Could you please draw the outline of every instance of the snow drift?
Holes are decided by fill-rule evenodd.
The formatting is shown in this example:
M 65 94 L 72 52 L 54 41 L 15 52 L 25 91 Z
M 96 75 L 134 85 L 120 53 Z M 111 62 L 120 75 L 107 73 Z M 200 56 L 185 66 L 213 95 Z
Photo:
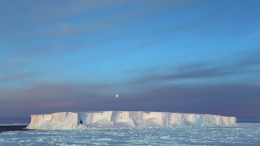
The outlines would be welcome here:
M 236 117 L 227 117 L 218 115 L 202 114 L 191 114 L 179 113 L 157 112 L 130 111 L 102 111 L 100 112 L 82 112 L 78 113 L 68 112 L 62 112 L 50 114 L 38 115 L 31 115 L 31 121 L 27 128 L 28 129 L 49 129 L 53 130 L 57 129 L 61 130 L 61 129 L 65 130 L 78 129 L 98 128 L 102 129 L 113 128 L 139 128 L 162 127 L 171 127 L 179 125 L 209 126 L 220 125 L 232 125 L 236 124 Z

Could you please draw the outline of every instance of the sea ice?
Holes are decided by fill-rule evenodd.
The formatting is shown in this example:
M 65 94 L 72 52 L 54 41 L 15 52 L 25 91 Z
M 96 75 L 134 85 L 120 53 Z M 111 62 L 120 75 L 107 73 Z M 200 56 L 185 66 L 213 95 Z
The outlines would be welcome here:
M 171 128 L 146 128 L 122 129 L 100 130 L 95 129 L 85 130 L 40 130 L 18 131 L 13 131 L 0 133 L 0 145 L 6 146 L 27 145 L 33 146 L 50 145 L 58 145 L 62 146 L 75 145 L 79 146 L 84 145 L 234 145 L 238 146 L 251 145 L 259 145 L 260 141 L 260 123 L 239 123 L 232 126 L 213 126 L 209 127 L 187 126 L 179 126 Z

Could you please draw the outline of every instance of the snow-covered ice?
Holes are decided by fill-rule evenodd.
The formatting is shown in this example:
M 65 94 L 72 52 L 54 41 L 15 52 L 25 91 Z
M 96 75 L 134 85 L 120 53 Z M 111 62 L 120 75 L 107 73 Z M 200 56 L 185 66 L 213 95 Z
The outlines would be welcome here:
M 140 128 L 124 129 L 96 130 L 93 129 L 89 130 L 40 130 L 18 131 L 13 131 L 0 133 L 0 145 L 6 146 L 27 145 L 32 146 L 51 145 L 60 146 L 93 145 L 233 145 L 237 146 L 252 145 L 260 145 L 260 123 L 239 123 L 232 126 L 213 126 L 209 127 L 187 126 L 176 126 L 172 128 Z
M 146 128 L 155 127 L 153 128 L 171 127 L 179 125 L 213 126 L 216 125 L 232 125 L 236 124 L 236 117 L 227 117 L 218 115 L 202 114 L 173 113 L 165 112 L 155 112 L 133 111 L 102 111 L 100 112 L 82 112 L 78 113 L 68 112 L 62 112 L 50 114 L 38 115 L 31 115 L 31 121 L 27 128 L 30 129 L 60 130 L 84 129 L 97 128 L 101 129 L 108 128 L 106 129 L 121 128 Z

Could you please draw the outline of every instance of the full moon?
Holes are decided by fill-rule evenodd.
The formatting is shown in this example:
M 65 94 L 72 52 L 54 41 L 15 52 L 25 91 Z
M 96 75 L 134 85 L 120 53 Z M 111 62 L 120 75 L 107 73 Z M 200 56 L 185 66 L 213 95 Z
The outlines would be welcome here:
M 116 98 L 118 98 L 118 94 L 116 94 Z

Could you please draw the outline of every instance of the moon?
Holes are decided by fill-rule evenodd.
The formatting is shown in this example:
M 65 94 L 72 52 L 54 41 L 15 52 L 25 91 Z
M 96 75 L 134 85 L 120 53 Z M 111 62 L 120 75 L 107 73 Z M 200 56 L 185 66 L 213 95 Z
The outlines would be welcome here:
M 117 93 L 116 96 L 117 99 L 119 97 Z

